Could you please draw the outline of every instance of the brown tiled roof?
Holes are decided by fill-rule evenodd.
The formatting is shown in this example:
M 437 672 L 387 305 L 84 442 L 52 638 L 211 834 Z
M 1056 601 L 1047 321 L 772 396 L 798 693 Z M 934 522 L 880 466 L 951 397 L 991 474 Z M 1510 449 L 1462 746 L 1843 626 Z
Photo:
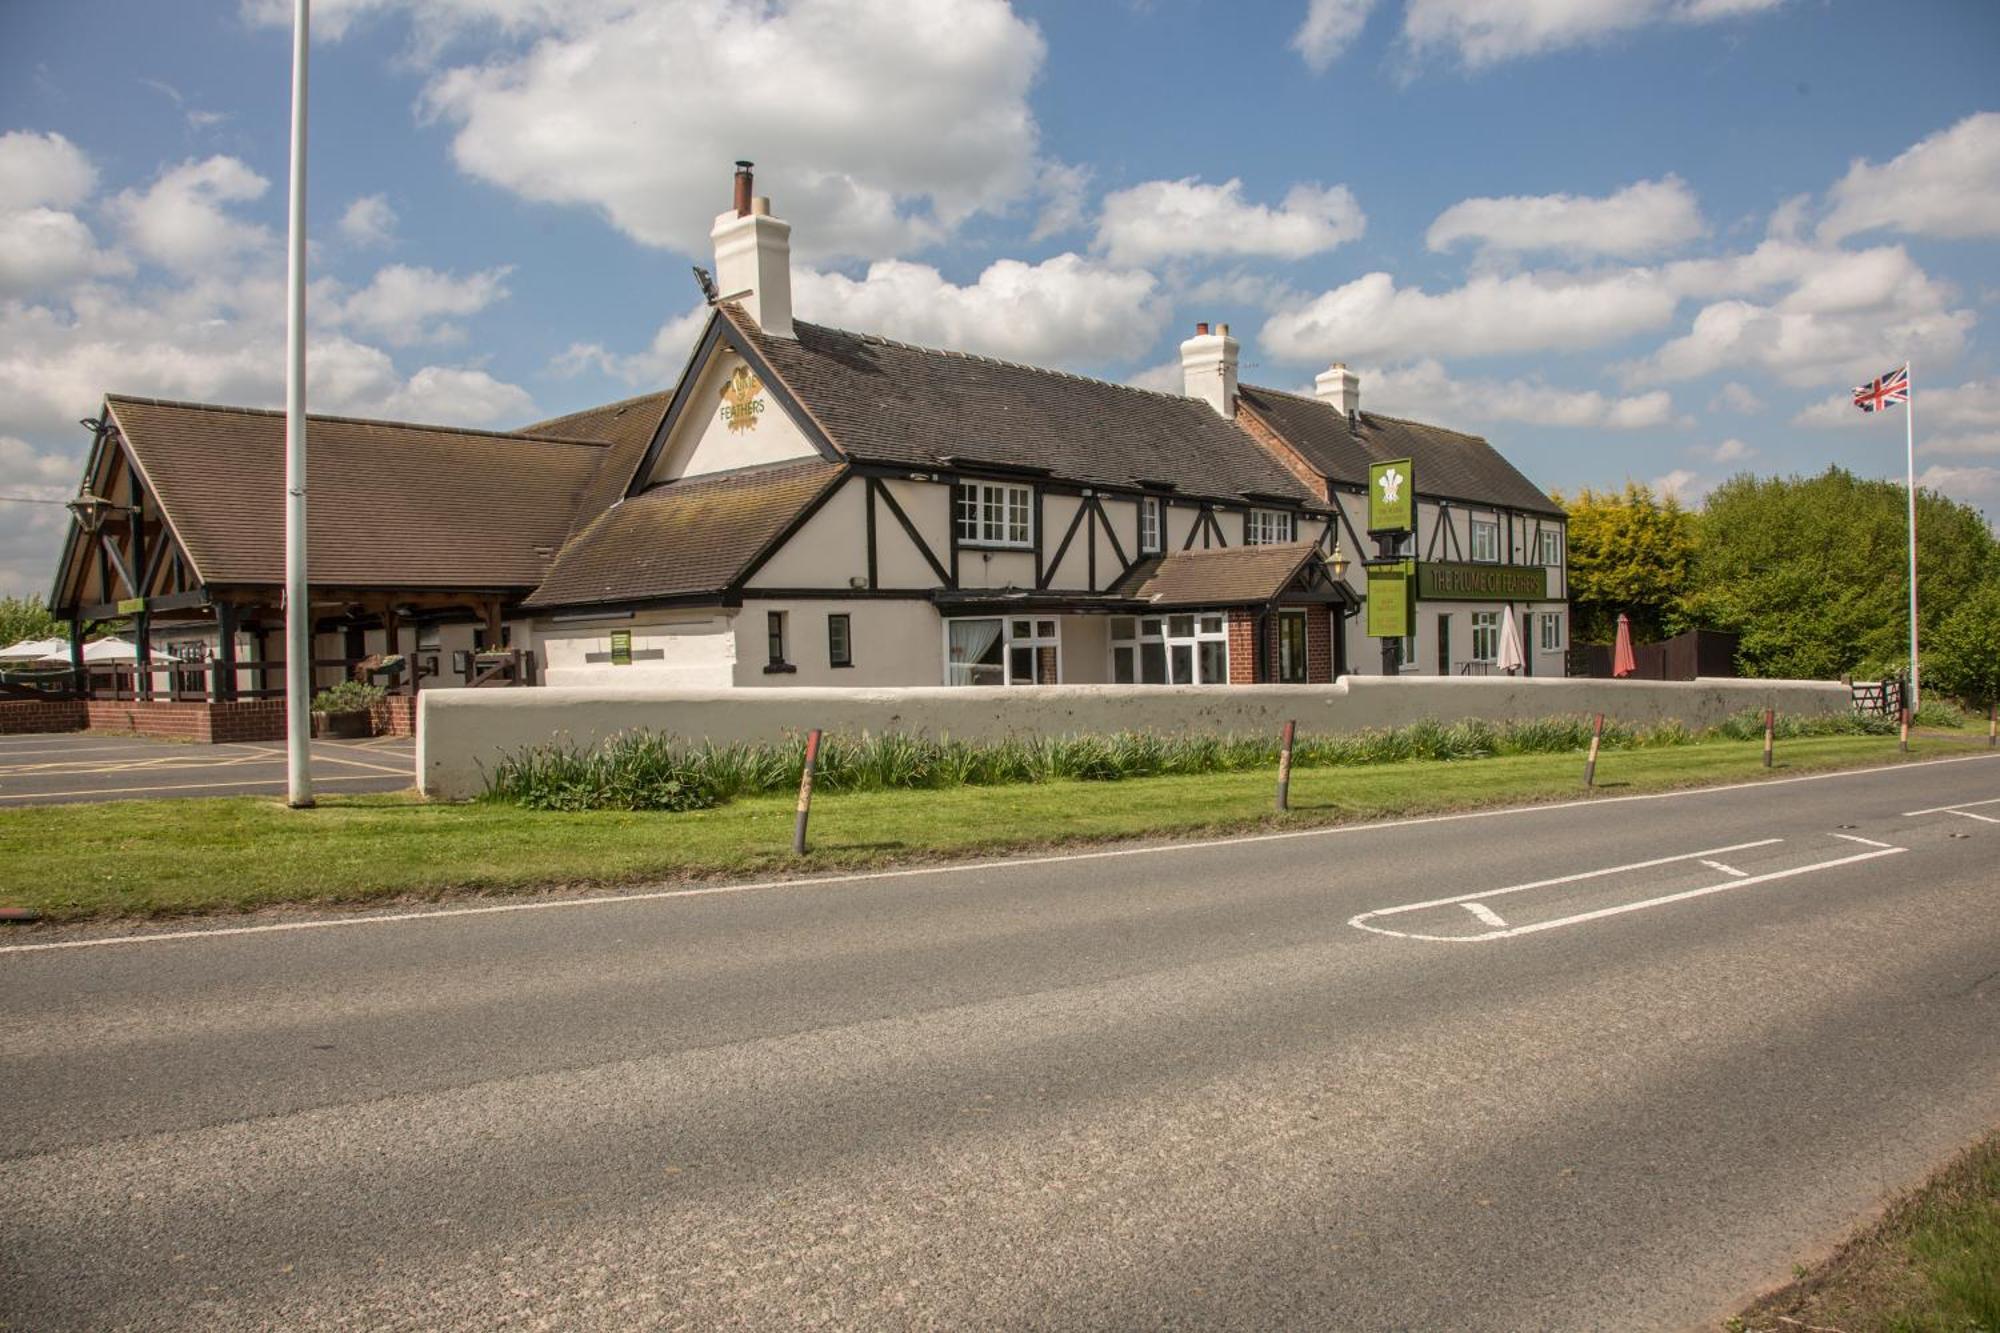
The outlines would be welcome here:
M 796 340 L 768 336 L 738 308 L 726 302 L 719 308 L 810 412 L 837 448 L 854 458 L 929 469 L 953 459 L 969 469 L 979 463 L 1047 470 L 1059 477 L 1088 484 L 1130 486 L 1140 480 L 1169 482 L 1185 493 L 1210 497 L 1275 496 L 1323 506 L 1323 501 L 1237 427 L 1199 400 L 961 353 L 916 347 L 872 336 L 795 321 Z
M 1142 600 L 1161 607 L 1209 607 L 1269 602 L 1289 585 L 1308 561 L 1317 557 L 1318 549 L 1314 543 L 1290 543 L 1174 552 L 1142 562 L 1128 576 L 1116 594 Z
M 1560 514 L 1562 510 L 1480 436 L 1362 411 L 1357 426 L 1351 427 L 1346 416 L 1320 399 L 1245 384 L 1239 389 L 1241 399 L 1299 451 L 1311 465 L 1337 483 L 1366 487 L 1369 464 L 1390 459 L 1411 458 L 1420 494 L 1534 512 Z
M 585 489 L 570 531 L 578 531 L 621 497 L 654 436 L 672 398 L 670 390 L 643 395 L 592 408 L 525 427 L 518 434 L 595 442 L 606 445 L 595 473 Z
M 523 605 L 536 609 L 659 600 L 721 593 L 804 509 L 840 479 L 845 466 L 816 458 L 675 481 L 616 503 L 587 524 L 562 550 L 546 578 Z
M 560 545 L 585 484 L 597 469 L 604 446 L 489 432 L 314 415 L 308 418 L 308 542 L 310 577 L 315 585 L 411 588 L 526 589 L 541 581 L 548 552 Z M 284 413 L 111 395 L 107 406 L 205 584 L 282 584 L 283 580 Z

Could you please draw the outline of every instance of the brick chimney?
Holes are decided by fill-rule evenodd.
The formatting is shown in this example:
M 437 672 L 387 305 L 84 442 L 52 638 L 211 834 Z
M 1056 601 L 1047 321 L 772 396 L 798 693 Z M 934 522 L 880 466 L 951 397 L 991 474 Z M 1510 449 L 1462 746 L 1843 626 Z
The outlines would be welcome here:
M 1336 362 L 1326 371 L 1317 376 L 1315 382 L 1316 396 L 1331 405 L 1349 419 L 1350 424 L 1354 423 L 1359 407 L 1359 377 L 1342 363 Z
M 1182 343 L 1180 348 L 1186 396 L 1206 401 L 1224 418 L 1233 418 L 1236 406 L 1240 344 L 1229 334 L 1228 324 L 1217 325 L 1214 333 L 1210 333 L 1210 324 L 1198 323 L 1194 336 Z
M 771 216 L 770 198 L 753 195 L 752 162 L 736 162 L 732 209 L 719 215 L 710 235 L 715 247 L 716 282 L 720 298 L 737 301 L 767 335 L 794 338 L 790 265 L 790 224 Z

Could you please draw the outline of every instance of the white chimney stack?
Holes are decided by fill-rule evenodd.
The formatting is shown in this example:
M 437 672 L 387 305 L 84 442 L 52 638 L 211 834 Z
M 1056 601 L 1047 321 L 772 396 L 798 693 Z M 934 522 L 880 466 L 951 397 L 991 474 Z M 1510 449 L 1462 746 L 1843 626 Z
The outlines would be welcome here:
M 740 160 L 736 165 L 733 208 L 718 217 L 710 235 L 715 247 L 717 289 L 720 299 L 736 300 L 767 335 L 793 339 L 789 236 L 791 225 L 770 215 L 769 197 L 753 197 L 752 163 Z
M 1350 423 L 1354 422 L 1359 406 L 1359 377 L 1342 363 L 1336 362 L 1326 371 L 1316 377 L 1315 385 L 1317 397 L 1331 405 L 1349 419 Z
M 1238 385 L 1239 343 L 1230 335 L 1226 324 L 1217 325 L 1217 331 L 1211 334 L 1209 323 L 1197 324 L 1196 335 L 1180 344 L 1185 396 L 1205 400 L 1224 418 L 1234 418 Z

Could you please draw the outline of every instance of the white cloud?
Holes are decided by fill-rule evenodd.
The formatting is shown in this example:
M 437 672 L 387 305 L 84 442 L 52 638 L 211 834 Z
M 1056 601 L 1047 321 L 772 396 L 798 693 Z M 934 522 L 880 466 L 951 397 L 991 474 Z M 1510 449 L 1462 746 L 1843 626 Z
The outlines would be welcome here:
M 1868 230 L 1889 229 L 1920 235 L 1960 239 L 2000 237 L 2000 112 L 1979 112 L 1923 140 L 1880 167 L 1858 158 L 1828 195 L 1832 210 L 1819 227 L 1820 237 L 1834 241 Z
M 570 377 L 594 368 L 637 387 L 662 388 L 670 386 L 683 368 L 711 312 L 705 303 L 697 302 L 690 310 L 664 321 L 644 352 L 617 355 L 598 343 L 575 343 L 551 361 L 551 372 Z
M 439 424 L 488 426 L 503 422 L 514 423 L 530 420 L 537 414 L 533 398 L 519 386 L 496 379 L 484 370 L 427 366 L 416 371 L 407 382 L 379 398 L 379 411 L 389 418 Z
M 878 256 L 936 242 L 974 213 L 1001 210 L 1030 191 L 1037 173 L 1037 131 L 1027 95 L 1046 53 L 1041 34 L 1000 0 L 803 0 L 781 7 L 754 0 L 599 0 L 581 5 L 458 5 L 492 23 L 541 23 L 547 30 L 531 46 L 446 70 L 427 85 L 427 110 L 457 126 L 452 152 L 461 170 L 536 201 L 592 207 L 643 243 L 703 254 L 713 217 L 728 204 L 728 164 L 738 157 L 754 159 L 778 214 L 795 223 L 794 245 L 802 255 Z
M 1920 453 L 1967 455 L 2000 453 L 2000 377 L 1965 382 L 1956 386 L 1932 387 L 1919 378 L 1913 392 L 1922 429 L 1917 440 Z M 1874 428 L 1902 433 L 1899 408 L 1880 414 L 1865 414 L 1854 407 L 1849 393 L 1838 393 L 1809 405 L 1792 419 L 1792 425 L 1804 428 Z
M 1649 484 L 1654 493 L 1663 498 L 1671 497 L 1686 506 L 1697 506 L 1712 487 L 1711 483 L 1696 473 L 1686 469 L 1674 469 L 1663 475 L 1652 478 Z
M 1786 310 L 1734 299 L 1706 306 L 1697 314 L 1688 332 L 1621 370 L 1628 383 L 1685 380 L 1721 371 L 1763 370 L 1790 384 L 1807 385 L 1854 378 L 1866 367 L 1898 364 L 1905 350 L 1921 358 L 1951 358 L 1960 351 L 1975 319 L 1969 310 L 1882 310 L 1830 315 Z
M 7 478 L 4 484 L 8 493 L 23 494 L 25 487 L 42 488 L 71 486 L 77 481 L 81 469 L 77 460 L 59 452 L 41 452 L 25 441 L 11 435 L 0 435 L 0 477 Z
M 1420 288 L 1399 288 L 1390 273 L 1372 272 L 1299 306 L 1276 312 L 1264 326 L 1262 341 L 1270 353 L 1288 361 L 1315 362 L 1340 359 L 1499 354 L 1596 346 L 1669 323 L 1678 302 L 1653 275 L 1640 270 L 1581 276 L 1556 273 L 1475 276 L 1463 286 L 1433 295 Z
M 0 135 L 0 209 L 25 210 L 43 207 L 65 209 L 74 207 L 90 196 L 96 184 L 96 171 L 84 153 L 62 135 L 15 131 Z
M 1314 72 L 1322 72 L 1344 53 L 1359 34 L 1376 0 L 1310 0 L 1305 18 L 1293 36 L 1291 44 Z
M 1365 230 L 1366 218 L 1345 186 L 1295 185 L 1277 208 L 1245 201 L 1240 179 L 1209 186 L 1189 177 L 1178 180 L 1155 180 L 1106 195 L 1093 248 L 1120 264 L 1141 264 L 1176 256 L 1268 256 L 1298 259 L 1358 238 Z
M 1709 407 L 1710 412 L 1729 411 L 1745 415 L 1750 415 L 1762 411 L 1765 405 L 1762 399 L 1747 386 L 1739 382 L 1732 381 L 1725 384 L 1711 401 Z
M 1185 373 L 1181 360 L 1177 357 L 1142 370 L 1128 377 L 1126 383 L 1134 387 L 1176 394 L 1184 393 L 1185 386 Z
M 2000 467 L 1980 466 L 1951 466 L 1933 464 L 1917 475 L 1919 487 L 1935 490 L 1963 503 L 1971 504 L 1987 515 L 1990 526 L 2000 526 Z
M 1697 446 L 1693 452 L 1717 464 L 1725 464 L 1747 460 L 1757 453 L 1756 449 L 1740 439 L 1731 437 L 1711 446 Z
M 1489 249 L 1515 252 L 1542 251 L 1635 258 L 1670 250 L 1702 235 L 1705 229 L 1696 198 L 1684 182 L 1672 175 L 1659 180 L 1637 182 L 1602 198 L 1564 194 L 1467 199 L 1448 208 L 1432 223 L 1425 240 L 1430 251 L 1444 251 L 1463 241 L 1474 241 Z
M 1632 30 L 1660 23 L 1710 23 L 1776 8 L 1784 0 L 1408 0 L 1404 25 L 1404 42 L 1418 55 L 1443 49 L 1469 69 L 1608 39 Z
M 1367 409 L 1448 425 L 1514 422 L 1542 426 L 1620 430 L 1651 429 L 1675 423 L 1671 395 L 1662 389 L 1625 397 L 1610 396 L 1597 391 L 1560 389 L 1539 379 L 1454 379 L 1438 361 L 1426 359 L 1400 368 L 1360 370 L 1363 403 Z M 1172 365 L 1178 382 L 1178 363 Z
M 94 275 L 107 275 L 124 271 L 129 267 L 118 257 L 101 251 L 89 227 L 73 213 L 37 206 L 20 211 L 0 211 L 0 298 L 58 291 L 73 282 Z
M 1037 184 L 1042 203 L 1030 240 L 1038 242 L 1080 227 L 1087 218 L 1089 185 L 1093 174 L 1088 166 L 1049 161 L 1041 169 Z
M 219 155 L 199 161 L 188 161 L 164 171 L 146 191 L 124 190 L 110 201 L 110 213 L 119 220 L 130 243 L 146 258 L 177 271 L 190 272 L 254 256 L 272 246 L 273 238 L 267 228 L 240 220 L 228 211 L 229 206 L 257 200 L 267 191 L 268 181 L 237 158 Z
M 505 266 L 460 277 L 425 267 L 394 264 L 379 269 L 367 286 L 342 301 L 332 313 L 335 319 L 378 335 L 393 346 L 455 341 L 464 331 L 447 319 L 472 315 L 508 296 L 504 281 L 511 269 Z
M 972 285 L 953 285 L 931 266 L 896 260 L 876 262 L 860 280 L 805 269 L 795 273 L 795 309 L 803 319 L 878 333 L 902 340 L 1040 365 L 1093 364 L 1140 355 L 1157 341 L 1169 313 L 1155 278 L 1147 272 L 1104 265 L 1067 252 L 1034 265 L 1006 258 L 991 264 Z
M 374 194 L 354 199 L 343 213 L 338 225 L 340 233 L 348 243 L 361 248 L 385 247 L 394 241 L 398 216 L 383 194 Z

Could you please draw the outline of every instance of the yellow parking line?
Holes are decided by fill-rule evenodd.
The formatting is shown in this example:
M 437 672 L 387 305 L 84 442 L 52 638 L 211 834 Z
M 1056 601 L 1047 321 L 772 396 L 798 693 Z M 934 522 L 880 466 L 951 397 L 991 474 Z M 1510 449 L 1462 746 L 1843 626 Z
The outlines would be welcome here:
M 185 790 L 204 791 L 227 787 L 268 787 L 280 789 L 284 786 L 284 778 L 227 782 L 199 783 L 66 792 L 0 793 L 0 801 L 24 801 L 79 797 L 96 797 L 112 795 L 142 795 Z M 370 776 L 358 775 L 327 775 L 315 777 L 314 783 L 350 781 L 373 781 Z

